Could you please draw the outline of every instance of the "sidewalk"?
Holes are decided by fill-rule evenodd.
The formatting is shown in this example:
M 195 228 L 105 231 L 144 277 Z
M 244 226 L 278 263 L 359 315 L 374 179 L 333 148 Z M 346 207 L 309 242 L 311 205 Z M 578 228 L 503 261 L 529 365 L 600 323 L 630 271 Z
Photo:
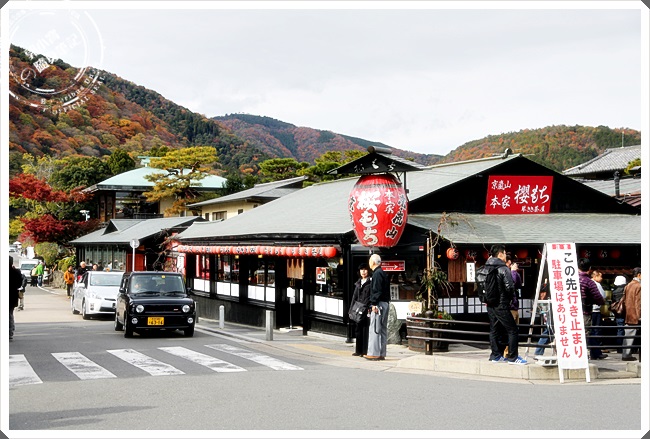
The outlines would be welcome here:
M 559 382 L 559 375 L 557 367 L 542 366 L 533 359 L 533 349 L 529 351 L 528 358 L 531 364 L 524 366 L 488 362 L 490 351 L 461 344 L 451 344 L 448 352 L 429 355 L 410 351 L 406 345 L 388 344 L 387 349 L 387 359 L 381 362 L 369 362 L 363 358 L 351 356 L 354 349 L 354 343 L 346 343 L 345 338 L 310 331 L 306 336 L 302 335 L 302 328 L 273 330 L 272 340 L 267 340 L 266 329 L 226 322 L 223 329 L 219 329 L 219 321 L 200 318 L 196 328 L 246 341 L 271 345 L 281 345 L 285 350 L 327 358 L 345 359 L 345 365 L 350 367 L 373 365 L 385 369 L 396 369 L 440 373 L 447 373 L 497 378 L 532 380 L 554 380 Z M 608 359 L 590 361 L 590 380 L 637 379 L 640 383 L 641 371 L 640 362 L 626 362 L 621 360 L 621 354 L 610 353 Z M 564 381 L 585 381 L 585 370 L 564 370 Z M 523 357 L 525 352 L 525 347 L 521 352 Z
M 558 368 L 535 364 L 532 348 L 528 354 L 529 364 L 523 366 L 488 362 L 490 351 L 462 344 L 450 344 L 449 352 L 427 355 L 409 350 L 407 345 L 388 344 L 386 361 L 368 361 L 364 358 L 352 356 L 355 343 L 346 343 L 345 338 L 311 331 L 306 336 L 298 326 L 292 329 L 285 328 L 273 331 L 271 340 L 267 340 L 266 328 L 255 327 L 228 322 L 221 329 L 218 321 L 200 317 L 196 327 L 197 331 L 205 331 L 251 343 L 257 343 L 266 349 L 279 349 L 291 354 L 310 357 L 343 367 L 356 367 L 377 370 L 419 373 L 452 374 L 459 377 L 478 379 L 504 379 L 559 382 Z M 64 290 L 42 286 L 41 290 L 46 291 L 52 295 L 31 295 L 24 311 L 15 311 L 17 325 L 29 322 L 50 322 L 55 315 L 68 321 L 74 321 L 80 318 L 70 312 L 70 306 Z M 641 382 L 641 367 L 639 361 L 627 362 L 621 360 L 621 354 L 610 351 L 608 359 L 589 361 L 590 382 L 619 382 L 622 378 L 627 382 Z M 564 382 L 586 382 L 584 369 L 564 370 Z M 54 309 L 68 310 L 68 314 L 52 313 Z M 519 353 L 524 356 L 526 348 L 522 348 Z

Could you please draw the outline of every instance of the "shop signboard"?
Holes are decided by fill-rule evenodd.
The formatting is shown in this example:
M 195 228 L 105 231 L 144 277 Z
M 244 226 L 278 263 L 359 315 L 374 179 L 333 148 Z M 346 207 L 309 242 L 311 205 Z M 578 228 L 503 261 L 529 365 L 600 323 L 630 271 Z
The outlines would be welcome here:
M 556 343 L 558 366 L 562 369 L 575 369 L 588 368 L 588 352 L 584 324 L 575 243 L 547 243 L 547 260 L 549 276 L 549 289 L 551 296 L 554 329 L 556 336 Z
M 489 177 L 487 192 L 485 214 L 549 214 L 553 181 L 553 176 L 503 176 L 493 175 Z

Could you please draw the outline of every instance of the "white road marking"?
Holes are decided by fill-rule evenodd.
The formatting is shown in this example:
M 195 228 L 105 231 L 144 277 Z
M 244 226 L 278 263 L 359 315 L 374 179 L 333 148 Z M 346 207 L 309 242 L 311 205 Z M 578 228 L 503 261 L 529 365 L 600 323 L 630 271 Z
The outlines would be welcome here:
M 249 351 L 244 349 L 226 344 L 215 344 L 211 345 L 206 345 L 206 347 L 231 354 L 243 358 L 276 370 L 303 370 L 302 368 L 266 355 Z
M 117 350 L 108 350 L 108 352 L 134 366 L 139 368 L 153 376 L 174 375 L 184 374 L 185 373 L 168 364 L 162 362 L 131 349 L 121 349 Z
M 109 378 L 115 378 L 116 376 L 78 352 L 65 352 L 61 353 L 52 353 L 53 356 L 64 366 L 82 380 L 102 379 Z
M 9 355 L 9 387 L 12 388 L 17 386 L 35 384 L 40 384 L 43 382 L 34 371 L 24 355 Z
M 183 347 L 160 347 L 159 349 L 163 351 L 209 368 L 217 372 L 242 372 L 247 370 L 240 367 L 217 358 L 194 351 L 188 349 Z

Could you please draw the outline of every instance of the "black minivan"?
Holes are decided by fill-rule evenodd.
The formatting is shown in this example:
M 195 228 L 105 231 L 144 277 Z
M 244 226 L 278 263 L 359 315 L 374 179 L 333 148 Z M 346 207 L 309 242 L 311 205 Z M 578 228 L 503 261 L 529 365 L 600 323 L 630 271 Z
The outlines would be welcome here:
M 132 337 L 134 332 L 141 333 L 153 330 L 183 330 L 185 337 L 193 337 L 196 320 L 196 305 L 186 289 L 181 273 L 165 272 L 146 272 L 128 272 L 123 275 L 117 298 L 114 329 L 118 331 L 124 331 L 124 336 L 128 338 Z

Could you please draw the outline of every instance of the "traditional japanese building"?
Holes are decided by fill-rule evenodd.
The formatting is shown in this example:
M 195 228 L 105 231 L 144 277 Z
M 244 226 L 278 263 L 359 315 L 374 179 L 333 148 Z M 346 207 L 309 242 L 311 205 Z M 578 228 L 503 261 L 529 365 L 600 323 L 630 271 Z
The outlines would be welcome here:
M 141 271 L 145 270 L 176 271 L 184 267 L 184 260 L 170 249 L 170 242 L 173 236 L 184 230 L 196 221 L 203 221 L 202 217 L 176 217 L 148 219 L 113 219 L 109 221 L 106 227 L 71 241 L 76 250 L 76 258 L 78 262 L 84 261 L 90 265 L 97 263 L 101 268 L 122 271 Z
M 627 274 L 640 263 L 641 241 L 641 221 L 640 210 L 519 155 L 504 154 L 496 157 L 434 166 L 403 174 L 409 203 L 407 224 L 397 245 L 389 248 L 370 248 L 360 245 L 354 233 L 348 209 L 348 196 L 357 181 L 356 177 L 318 184 L 297 191 L 224 221 L 195 223 L 176 237 L 179 244 L 174 250 L 186 256 L 187 282 L 196 292 L 201 312 L 214 318 L 220 305 L 224 305 L 227 320 L 263 326 L 265 310 L 274 310 L 276 328 L 299 324 L 303 329 L 343 334 L 347 331 L 347 312 L 359 263 L 366 261 L 371 252 L 382 255 L 385 270 L 391 274 L 391 296 L 399 318 L 405 318 L 408 303 L 416 297 L 426 260 L 427 239 L 435 243 L 433 258 L 438 269 L 446 271 L 454 289 L 439 302 L 448 311 L 465 319 L 487 319 L 484 306 L 478 301 L 472 276 L 473 269 L 485 262 L 491 244 L 503 243 L 518 263 L 523 274 L 522 317 L 529 315 L 544 244 L 548 242 L 574 242 L 581 256 L 588 256 L 606 275 L 606 282 L 618 274 Z

